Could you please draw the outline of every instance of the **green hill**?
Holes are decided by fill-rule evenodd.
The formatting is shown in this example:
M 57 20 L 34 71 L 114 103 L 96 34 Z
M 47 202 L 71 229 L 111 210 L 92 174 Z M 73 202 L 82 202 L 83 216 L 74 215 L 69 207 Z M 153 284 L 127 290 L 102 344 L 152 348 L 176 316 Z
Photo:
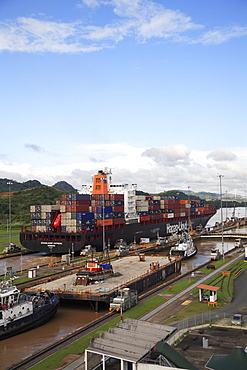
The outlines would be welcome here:
M 53 185 L 54 188 L 67 192 L 69 191 L 72 192 L 77 190 L 72 187 L 74 186 L 72 186 L 66 182 L 64 181 L 60 181 Z
M 30 180 L 22 183 L 12 180 L 4 178 L 5 179 L 0 179 L 0 193 L 7 192 L 12 191 L 10 192 L 16 191 L 20 191 L 28 189 L 30 189 L 42 186 L 42 185 L 39 181 L 35 180 Z M 11 185 L 7 184 L 10 183 L 11 183 Z
M 55 204 L 56 200 L 61 200 L 61 197 L 64 191 L 47 186 L 41 186 L 30 190 L 15 192 L 11 197 L 4 195 L 0 195 L 0 223 L 6 224 L 7 220 L 9 217 L 9 199 L 11 202 L 11 218 L 13 223 L 26 224 L 30 224 L 30 205 L 50 205 Z

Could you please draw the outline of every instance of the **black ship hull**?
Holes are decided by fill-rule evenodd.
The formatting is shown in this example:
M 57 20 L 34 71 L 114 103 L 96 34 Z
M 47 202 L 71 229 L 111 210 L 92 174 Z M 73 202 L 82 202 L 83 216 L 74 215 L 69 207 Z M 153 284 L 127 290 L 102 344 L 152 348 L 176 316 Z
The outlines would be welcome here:
M 35 328 L 42 325 L 50 320 L 56 313 L 58 309 L 59 305 L 59 300 L 57 296 L 53 295 L 53 296 L 50 302 L 38 308 L 32 313 L 29 315 L 14 321 L 9 321 L 6 326 L 1 324 L 0 329 L 0 340 L 2 340 L 24 332 Z
M 23 247 L 24 247 L 35 252 L 43 252 L 51 254 L 64 254 L 73 253 L 78 254 L 79 252 L 84 246 L 89 244 L 98 251 L 102 251 L 103 241 L 103 235 L 102 231 L 86 233 L 63 233 L 35 232 L 27 231 L 20 233 L 20 241 Z M 141 238 L 148 238 L 151 240 L 157 240 L 158 236 L 167 236 L 188 230 L 188 221 L 185 217 L 174 220 L 154 223 L 130 223 L 121 228 L 113 229 L 105 228 L 105 242 L 107 247 L 113 248 L 118 239 L 123 239 L 128 244 L 135 242 L 139 243 Z M 204 215 L 205 216 L 191 218 L 191 222 L 194 230 L 195 229 L 200 226 L 204 228 L 213 214 Z

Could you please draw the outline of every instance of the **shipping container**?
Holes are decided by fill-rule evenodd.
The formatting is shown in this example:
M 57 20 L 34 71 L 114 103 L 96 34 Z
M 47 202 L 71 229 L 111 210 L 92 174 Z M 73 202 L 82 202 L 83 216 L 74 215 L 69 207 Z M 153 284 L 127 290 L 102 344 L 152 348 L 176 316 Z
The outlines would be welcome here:
M 103 226 L 108 226 L 113 225 L 113 219 L 108 219 L 100 220 L 102 219 L 97 219 L 96 224 L 97 226 L 101 226 L 105 225 Z

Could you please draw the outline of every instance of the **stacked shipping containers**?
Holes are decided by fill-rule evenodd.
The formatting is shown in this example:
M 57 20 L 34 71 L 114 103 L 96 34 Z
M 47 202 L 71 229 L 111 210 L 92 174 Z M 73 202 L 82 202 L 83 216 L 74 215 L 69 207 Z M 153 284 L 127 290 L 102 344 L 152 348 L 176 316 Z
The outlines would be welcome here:
M 62 201 L 57 201 L 55 205 L 30 206 L 32 230 L 34 232 L 52 232 L 84 233 L 93 232 L 97 226 L 107 226 L 115 228 L 119 228 L 123 227 L 125 223 L 124 202 L 124 194 L 106 194 L 62 194 Z M 177 197 L 159 196 L 152 196 L 136 195 L 136 211 L 142 223 L 148 222 L 160 222 L 178 218 L 198 216 L 210 213 L 212 210 L 212 205 L 205 205 L 203 200 L 181 200 Z M 61 216 L 61 221 L 58 227 L 55 228 L 54 224 L 59 213 Z
M 168 219 L 178 218 L 192 216 L 190 217 L 201 215 L 208 213 L 212 210 L 212 205 L 204 205 L 204 200 L 181 200 L 175 196 L 148 196 L 140 195 L 136 197 L 136 209 L 141 221 L 157 220 Z
M 119 225 L 124 224 L 124 194 L 62 194 L 62 201 L 57 201 L 55 206 L 46 205 L 30 207 L 32 231 L 35 232 L 49 232 L 54 231 L 61 232 L 76 233 L 93 232 L 96 225 L 97 226 L 102 226 Z M 58 214 L 61 214 L 61 223 L 55 230 L 54 226 L 54 222 Z

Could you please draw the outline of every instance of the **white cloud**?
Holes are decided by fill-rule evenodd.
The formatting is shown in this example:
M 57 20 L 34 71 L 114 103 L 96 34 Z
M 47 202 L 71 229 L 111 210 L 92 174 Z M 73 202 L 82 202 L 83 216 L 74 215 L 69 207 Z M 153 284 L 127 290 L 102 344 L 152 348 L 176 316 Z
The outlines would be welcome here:
M 196 41 L 195 39 L 194 43 L 199 43 L 207 45 L 215 45 L 224 43 L 234 38 L 246 37 L 247 35 L 247 27 L 246 27 L 232 26 L 234 27 L 230 27 L 221 29 L 217 29 L 206 32 L 200 37 Z
M 93 8 L 100 6 L 100 1 L 98 0 L 82 0 L 82 4 L 83 3 L 88 6 L 88 7 Z
M 81 184 L 90 184 L 92 176 L 99 170 L 107 167 L 112 169 L 112 182 L 137 183 L 138 189 L 150 192 L 157 192 L 174 189 L 185 190 L 190 186 L 193 191 L 200 191 L 219 192 L 219 174 L 223 174 L 223 191 L 232 192 L 235 188 L 240 193 L 246 191 L 247 167 L 247 153 L 245 148 L 217 149 L 212 157 L 208 151 L 193 150 L 181 144 L 158 148 L 140 148 L 122 143 L 117 143 L 109 145 L 88 145 L 84 147 L 77 147 L 71 162 L 64 165 L 63 158 L 59 158 L 60 163 L 55 162 L 53 155 L 49 165 L 36 162 L 35 167 L 27 163 L 16 162 L 12 163 L 0 161 L 0 179 L 5 177 L 22 182 L 32 179 L 38 179 L 42 184 L 52 185 L 58 181 L 65 180 L 77 189 L 81 189 Z M 66 150 L 62 155 L 66 158 L 68 154 Z
M 189 159 L 190 151 L 185 145 L 181 144 L 178 145 L 174 144 L 173 145 L 169 145 L 165 147 L 159 148 L 152 148 L 145 150 L 142 154 L 142 156 L 151 157 L 154 161 L 159 163 L 161 164 L 168 165 L 172 166 L 176 164 L 189 163 Z
M 201 35 L 196 35 L 192 36 L 191 31 L 195 32 L 205 27 L 204 26 L 193 22 L 191 18 L 178 10 L 166 9 L 163 5 L 150 0 L 85 0 L 81 3 L 95 10 L 93 11 L 101 11 L 102 6 L 107 7 L 108 11 L 112 11 L 112 22 L 109 22 L 102 26 L 94 25 L 86 26 L 81 22 L 74 22 L 70 23 L 51 21 L 47 21 L 42 14 L 38 14 L 41 19 L 26 17 L 20 17 L 15 20 L 0 22 L 0 50 L 27 52 L 80 53 L 94 52 L 102 49 L 114 47 L 120 41 L 127 37 L 132 36 L 138 41 L 145 42 L 152 38 L 158 38 L 178 42 L 209 44 L 220 44 L 234 38 L 247 36 L 247 27 L 236 26 L 222 29 L 209 30 Z
M 216 161 L 233 161 L 237 159 L 236 155 L 230 151 L 228 150 L 222 149 L 218 149 L 208 154 L 208 158 L 211 158 Z

